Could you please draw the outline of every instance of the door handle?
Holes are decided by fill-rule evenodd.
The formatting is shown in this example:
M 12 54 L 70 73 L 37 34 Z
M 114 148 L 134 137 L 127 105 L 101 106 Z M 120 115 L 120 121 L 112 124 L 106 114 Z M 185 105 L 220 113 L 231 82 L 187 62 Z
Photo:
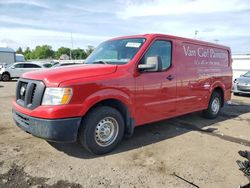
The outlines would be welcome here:
M 165 78 L 168 79 L 170 81 L 174 79 L 175 78 L 171 75 L 170 75 L 167 77 Z

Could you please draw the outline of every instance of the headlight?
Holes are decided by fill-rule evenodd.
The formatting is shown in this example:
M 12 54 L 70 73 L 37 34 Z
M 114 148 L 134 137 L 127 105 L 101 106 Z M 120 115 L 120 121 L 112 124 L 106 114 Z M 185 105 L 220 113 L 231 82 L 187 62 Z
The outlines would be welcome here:
M 42 105 L 57 105 L 68 104 L 73 94 L 73 92 L 72 88 L 46 88 L 43 98 L 42 103 Z

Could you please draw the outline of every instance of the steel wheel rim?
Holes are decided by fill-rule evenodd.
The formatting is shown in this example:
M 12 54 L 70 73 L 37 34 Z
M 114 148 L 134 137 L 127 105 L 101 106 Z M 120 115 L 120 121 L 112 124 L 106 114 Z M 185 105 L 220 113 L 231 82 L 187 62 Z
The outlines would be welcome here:
M 112 144 L 116 139 L 118 135 L 119 129 L 118 123 L 116 119 L 112 117 L 106 117 L 101 120 L 97 124 L 95 131 L 95 140 L 98 145 L 104 147 L 106 147 Z
M 219 98 L 215 98 L 212 103 L 212 104 L 211 108 L 213 113 L 216 114 L 217 114 L 220 108 L 220 102 Z

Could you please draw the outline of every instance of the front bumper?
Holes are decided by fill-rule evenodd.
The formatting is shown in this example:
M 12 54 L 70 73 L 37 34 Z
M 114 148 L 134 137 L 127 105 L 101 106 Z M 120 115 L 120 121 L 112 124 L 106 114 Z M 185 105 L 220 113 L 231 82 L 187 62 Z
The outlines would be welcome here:
M 234 84 L 233 89 L 232 87 L 232 92 L 235 93 L 250 94 L 250 86 L 249 85 L 245 86 L 247 85 L 242 85 Z
M 77 135 L 81 122 L 81 117 L 72 118 L 60 119 L 46 119 L 31 117 L 17 111 L 17 110 L 13 109 L 12 112 L 13 118 L 16 123 L 16 125 L 25 131 L 33 135 L 34 136 L 42 138 L 49 141 L 60 142 L 75 142 L 77 139 Z

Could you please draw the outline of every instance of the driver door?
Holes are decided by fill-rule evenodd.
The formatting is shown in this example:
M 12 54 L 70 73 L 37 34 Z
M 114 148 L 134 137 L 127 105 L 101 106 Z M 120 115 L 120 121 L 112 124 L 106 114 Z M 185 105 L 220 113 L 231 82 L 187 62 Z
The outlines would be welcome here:
M 151 122 L 167 118 L 176 115 L 176 71 L 172 64 L 172 42 L 167 40 L 155 40 L 144 55 L 142 59 L 139 64 L 144 64 L 147 57 L 157 57 L 157 56 L 161 59 L 162 67 L 162 71 L 140 71 L 139 76 L 136 77 L 136 123 L 137 125 Z

